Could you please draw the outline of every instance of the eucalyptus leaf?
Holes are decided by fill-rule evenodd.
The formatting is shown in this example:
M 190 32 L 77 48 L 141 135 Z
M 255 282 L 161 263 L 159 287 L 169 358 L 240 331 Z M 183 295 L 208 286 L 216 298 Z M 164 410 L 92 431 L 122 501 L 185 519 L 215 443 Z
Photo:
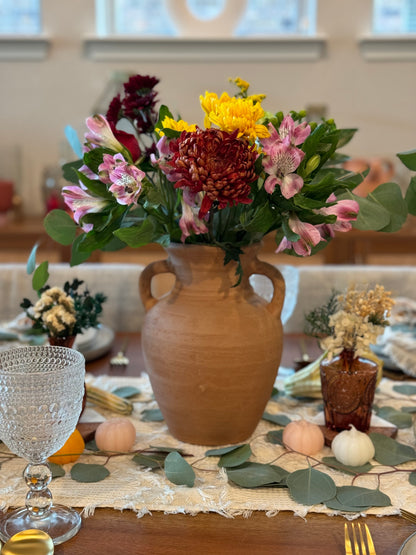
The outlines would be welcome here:
M 77 227 L 73 219 L 63 210 L 56 209 L 47 214 L 44 219 L 44 226 L 47 233 L 52 239 L 60 244 L 68 246 L 72 244 L 75 239 Z
M 363 464 L 365 465 L 355 466 L 345 465 L 341 463 L 334 457 L 323 457 L 322 462 L 328 466 L 337 470 L 344 472 L 348 474 L 355 475 L 369 472 L 373 467 L 370 463 Z
M 377 231 L 389 225 L 391 219 L 389 210 L 377 202 L 376 202 L 369 197 L 352 197 L 351 192 L 347 195 L 345 194 L 339 196 L 339 200 L 346 198 L 353 198 L 359 203 L 359 211 L 356 222 L 353 222 L 353 227 L 360 230 L 375 230 Z
M 137 248 L 148 244 L 149 243 L 153 242 L 155 231 L 155 227 L 153 223 L 150 218 L 147 218 L 139 227 L 135 226 L 122 228 L 115 231 L 115 235 L 130 247 Z
M 96 445 L 95 439 L 92 439 L 85 444 L 85 449 L 89 451 L 97 452 L 101 450 Z
M 416 413 L 416 406 L 406 406 L 401 408 L 402 412 L 410 413 L 411 414 Z
M 44 261 L 37 267 L 33 274 L 32 281 L 32 286 L 35 291 L 39 291 L 46 283 L 49 278 L 49 270 L 48 272 L 49 265 L 48 261 Z
M 361 512 L 371 507 L 369 506 L 364 507 L 362 506 L 354 506 L 343 504 L 343 503 L 339 501 L 337 497 L 334 497 L 334 498 L 325 502 L 326 507 L 329 509 L 346 512 Z
M 122 386 L 124 387 L 119 387 L 112 391 L 112 393 L 122 398 L 129 398 L 137 395 L 140 394 L 140 390 L 138 388 L 131 386 Z
M 137 453 L 132 460 L 138 465 L 153 469 L 163 469 L 164 463 L 167 455 L 161 453 L 149 454 Z
M 279 485 L 289 474 L 289 472 L 278 466 L 252 462 L 248 462 L 236 468 L 227 468 L 227 475 L 230 481 L 239 486 L 245 488 L 255 488 L 273 484 L 274 485 Z
M 410 427 L 412 424 L 412 415 L 398 410 L 392 407 L 385 406 L 380 408 L 377 413 L 380 417 L 395 425 L 397 428 L 402 429 Z
M 65 471 L 63 467 L 60 465 L 55 463 L 49 462 L 48 461 L 48 465 L 52 473 L 52 479 L 55 479 L 61 477 L 65 475 Z
M 27 263 L 26 270 L 28 275 L 31 275 L 34 271 L 36 267 L 36 255 L 39 244 L 37 242 L 32 249 L 29 256 Z
M 395 232 L 400 229 L 406 220 L 408 213 L 407 204 L 403 197 L 399 185 L 395 183 L 384 183 L 380 185 L 370 193 L 369 197 L 373 198 L 388 210 L 390 214 L 390 221 L 388 225 L 380 229 L 380 231 L 387 232 Z
M 82 234 L 77 237 L 72 244 L 70 266 L 72 267 L 81 264 L 90 258 L 91 252 L 87 251 L 82 251 L 79 247 L 84 241 L 85 234 Z
M 267 421 L 271 422 L 280 426 L 285 426 L 291 422 L 291 420 L 287 415 L 283 414 L 273 414 L 266 412 L 264 412 L 262 418 Z
M 283 429 L 279 429 L 281 430 L 275 430 L 269 431 L 266 435 L 266 440 L 270 443 L 274 444 L 283 445 Z
M 311 467 L 308 468 L 295 471 L 286 478 L 286 483 L 289 489 L 291 497 L 297 502 L 308 506 L 324 502 L 336 496 L 336 486 L 333 480 L 330 476 Z
M 187 462 L 178 452 L 175 451 L 168 454 L 165 460 L 164 467 L 165 473 L 168 480 L 177 485 L 185 485 L 189 487 L 194 487 L 195 475 L 193 468 Z
M 400 443 L 393 439 L 381 434 L 372 432 L 369 435 L 375 447 L 375 454 L 374 459 L 381 464 L 389 466 L 394 466 L 406 462 L 416 460 L 416 452 L 412 447 Z
M 397 392 L 404 395 L 412 395 L 416 394 L 416 385 L 404 384 L 393 385 L 393 391 Z
M 412 485 L 416 486 L 416 471 L 414 471 L 410 473 L 409 478 L 409 483 Z
M 105 466 L 96 464 L 76 463 L 71 469 L 71 478 L 77 482 L 88 483 L 98 482 L 104 480 L 110 473 L 108 469 Z
M 224 467 L 234 467 L 238 466 L 242 464 L 248 460 L 252 453 L 250 445 L 244 444 L 230 452 L 225 454 L 221 456 L 217 466 Z
M 234 445 L 221 448 L 212 449 L 208 450 L 205 452 L 205 456 L 221 456 L 225 454 L 229 453 L 238 449 L 247 444 L 241 444 L 237 445 Z
M 160 409 L 146 409 L 141 412 L 141 420 L 145 422 L 156 422 L 163 421 L 164 419 Z
M 163 453 L 168 453 L 176 451 L 177 452 L 181 454 L 183 454 L 183 450 L 175 447 L 163 446 L 157 446 L 149 445 L 150 449 Z
M 374 490 L 356 486 L 342 486 L 337 488 L 336 496 L 340 503 L 347 506 L 356 507 L 360 507 L 363 509 L 367 507 L 379 507 L 392 505 L 389 497 L 378 489 Z

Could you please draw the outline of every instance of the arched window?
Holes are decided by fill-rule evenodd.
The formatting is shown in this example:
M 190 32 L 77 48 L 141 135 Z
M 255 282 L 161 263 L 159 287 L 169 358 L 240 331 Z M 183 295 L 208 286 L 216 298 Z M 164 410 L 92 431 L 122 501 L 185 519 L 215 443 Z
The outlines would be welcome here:
M 102 36 L 114 35 L 159 36 L 202 36 L 241 36 L 311 35 L 315 33 L 316 0 L 96 0 L 98 34 Z

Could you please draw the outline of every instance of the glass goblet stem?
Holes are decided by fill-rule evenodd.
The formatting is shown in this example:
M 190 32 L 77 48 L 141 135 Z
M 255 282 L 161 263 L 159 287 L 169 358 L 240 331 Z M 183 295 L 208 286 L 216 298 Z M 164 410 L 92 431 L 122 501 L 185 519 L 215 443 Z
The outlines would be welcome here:
M 49 512 L 52 505 L 52 494 L 48 487 L 52 479 L 52 473 L 47 462 L 33 464 L 29 463 L 25 469 L 23 475 L 28 486 L 29 490 L 26 496 L 26 500 L 25 505 L 32 518 L 42 518 L 48 515 Z

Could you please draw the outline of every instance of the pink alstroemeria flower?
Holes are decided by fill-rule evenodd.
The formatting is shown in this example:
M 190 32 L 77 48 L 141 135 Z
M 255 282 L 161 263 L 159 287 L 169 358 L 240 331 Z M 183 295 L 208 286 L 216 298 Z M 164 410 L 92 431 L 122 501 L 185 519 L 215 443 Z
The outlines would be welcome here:
M 117 153 L 116 155 L 104 154 L 103 157 L 103 162 L 98 167 L 99 175 L 99 179 L 104 183 L 109 185 L 113 183 L 112 179 L 110 178 L 110 174 L 117 168 L 115 167 L 126 165 L 126 161 L 121 153 Z
M 173 182 L 177 182 L 181 178 L 181 174 L 176 171 L 169 162 L 172 158 L 173 154 L 170 148 L 170 144 L 172 139 L 168 139 L 164 134 L 159 140 L 156 145 L 156 147 L 161 157 L 157 158 L 153 152 L 150 156 L 151 163 L 155 166 L 158 166 L 160 170 L 164 173 L 169 181 Z
M 87 190 L 75 185 L 73 186 L 66 186 L 63 188 L 62 195 L 66 204 L 70 209 L 72 211 L 75 222 L 79 224 L 82 217 L 89 213 L 98 213 L 104 210 L 104 209 L 109 203 L 109 201 L 103 198 L 90 195 Z M 83 224 L 82 229 L 87 232 L 93 228 L 93 224 Z
M 289 144 L 287 137 L 284 141 L 278 141 L 264 148 L 266 155 L 262 160 L 262 164 L 265 170 L 269 175 L 265 182 L 265 190 L 271 195 L 277 185 L 279 185 L 283 196 L 288 199 L 292 197 L 302 189 L 303 185 L 303 178 L 294 173 L 304 157 L 304 152 L 297 148 Z
M 310 256 L 312 247 L 316 245 L 323 240 L 324 240 L 316 226 L 302 221 L 296 216 L 291 216 L 289 219 L 289 226 L 292 231 L 300 236 L 299 240 L 295 242 L 290 242 L 285 236 L 282 240 L 275 252 L 278 253 L 282 252 L 288 249 L 293 249 L 299 256 Z
M 91 143 L 98 146 L 107 147 L 116 151 L 122 152 L 125 150 L 123 145 L 118 141 L 114 135 L 110 125 L 104 116 L 100 115 L 94 115 L 86 119 L 86 124 L 89 130 L 85 135 L 85 139 L 87 143 Z
M 332 206 L 322 208 L 317 212 L 326 215 L 335 215 L 338 219 L 332 224 L 324 224 L 318 226 L 322 236 L 325 237 L 334 237 L 335 231 L 344 232 L 349 232 L 352 228 L 352 221 L 356 221 L 359 210 L 359 205 L 357 201 L 348 199 L 337 201 L 336 196 L 332 193 L 327 200 L 328 203 L 337 203 Z
M 186 238 L 190 236 L 191 232 L 197 235 L 207 233 L 208 229 L 204 221 L 197 216 L 199 212 L 204 194 L 202 192 L 194 193 L 185 188 L 183 194 L 183 198 L 181 203 L 182 207 L 182 215 L 179 222 L 179 225 L 182 232 L 181 241 L 184 242 Z
M 297 125 L 296 126 L 293 118 L 289 115 L 284 117 L 279 128 L 279 135 L 282 141 L 285 137 L 289 137 L 290 143 L 291 145 L 295 146 L 303 143 L 310 134 L 311 132 L 311 128 L 307 122 L 303 122 Z

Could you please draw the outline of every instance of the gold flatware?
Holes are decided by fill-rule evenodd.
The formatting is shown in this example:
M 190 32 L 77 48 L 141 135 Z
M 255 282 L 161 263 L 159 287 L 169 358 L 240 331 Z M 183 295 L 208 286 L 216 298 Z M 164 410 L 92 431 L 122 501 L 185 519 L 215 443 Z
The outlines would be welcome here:
M 400 509 L 400 515 L 407 520 L 415 524 L 416 524 L 416 514 L 414 514 L 404 509 Z
M 360 523 L 351 523 L 351 536 L 350 536 L 348 523 L 344 523 L 345 555 L 376 555 L 375 549 L 371 534 L 367 524 L 363 525 L 366 534 L 363 534 L 362 528 Z
M 52 555 L 54 552 L 54 546 L 52 538 L 44 531 L 36 529 L 30 529 L 19 532 L 14 535 L 6 542 L 1 550 L 1 555 Z

